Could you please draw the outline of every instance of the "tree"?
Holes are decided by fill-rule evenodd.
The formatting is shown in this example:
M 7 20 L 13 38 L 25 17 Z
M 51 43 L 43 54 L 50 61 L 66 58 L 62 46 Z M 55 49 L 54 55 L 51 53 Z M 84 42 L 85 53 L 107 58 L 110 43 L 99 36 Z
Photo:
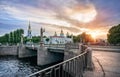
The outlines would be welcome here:
M 76 44 L 76 42 L 81 42 L 85 44 L 90 43 L 88 42 L 93 42 L 93 39 L 90 34 L 88 34 L 85 32 L 83 32 L 83 33 L 76 36 L 73 36 L 73 40 Z
M 40 36 L 33 36 L 31 40 L 32 40 L 33 43 L 37 43 L 40 42 Z
M 11 33 L 10 31 L 10 43 L 13 43 L 12 31 Z
M 9 40 L 9 34 L 5 34 L 4 36 L 5 38 L 5 42 L 7 42 L 8 44 Z
M 16 30 L 11 32 L 0 37 L 0 43 L 4 43 L 2 44 L 8 43 L 15 44 L 20 43 L 21 37 L 21 36 L 24 32 L 24 30 L 22 29 L 18 29 Z
M 111 28 L 110 28 L 108 32 L 107 39 L 110 44 L 115 44 L 113 45 L 120 44 L 120 24 L 116 26 L 114 26 Z
M 50 39 L 48 38 L 46 38 L 46 40 L 48 43 Z
M 88 42 L 93 42 L 94 41 L 91 35 L 84 32 L 81 34 L 81 36 L 82 42 L 86 44 L 90 43 Z
M 76 35 L 78 36 L 73 36 L 73 40 L 75 43 L 80 42 L 81 36 L 82 35 Z

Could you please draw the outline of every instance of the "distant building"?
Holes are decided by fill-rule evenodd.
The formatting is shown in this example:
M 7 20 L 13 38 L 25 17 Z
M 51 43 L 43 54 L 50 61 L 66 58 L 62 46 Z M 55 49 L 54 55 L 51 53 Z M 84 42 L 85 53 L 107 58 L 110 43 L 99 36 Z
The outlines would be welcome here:
M 61 30 L 60 35 L 61 36 L 57 36 L 57 33 L 55 32 L 54 36 L 51 36 L 47 38 L 44 38 L 44 44 L 64 44 L 69 42 L 73 42 L 72 36 L 71 38 L 67 37 L 67 34 L 65 37 L 64 34 L 63 30 Z
M 26 44 L 29 45 L 33 44 L 32 39 L 32 33 L 30 32 L 32 32 L 30 23 L 29 21 L 28 30 L 27 36 L 27 40 Z
M 32 33 L 31 35 L 32 29 L 31 31 L 30 21 L 29 23 L 28 30 L 27 39 L 32 39 Z

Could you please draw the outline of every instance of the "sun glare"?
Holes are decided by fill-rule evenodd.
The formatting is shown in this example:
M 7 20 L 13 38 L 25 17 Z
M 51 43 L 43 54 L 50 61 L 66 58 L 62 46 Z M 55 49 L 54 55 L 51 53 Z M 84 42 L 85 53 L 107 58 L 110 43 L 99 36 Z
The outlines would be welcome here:
M 95 39 L 99 38 L 100 32 L 98 31 L 89 31 L 88 34 L 90 34 L 93 39 Z
M 95 39 L 97 38 L 97 34 L 91 34 L 92 38 Z

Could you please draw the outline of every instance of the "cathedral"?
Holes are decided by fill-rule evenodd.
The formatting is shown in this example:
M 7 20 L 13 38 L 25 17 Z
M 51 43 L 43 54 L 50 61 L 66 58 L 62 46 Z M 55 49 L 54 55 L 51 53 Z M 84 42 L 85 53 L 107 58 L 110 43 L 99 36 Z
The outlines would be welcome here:
M 68 31 L 65 37 L 63 30 L 61 28 L 61 31 L 59 35 L 57 35 L 56 31 L 55 34 L 52 36 L 46 37 L 48 38 L 43 38 L 44 45 L 45 44 L 64 44 L 69 42 L 73 42 L 73 38 L 71 36 L 71 38 L 66 36 L 70 35 L 68 33 Z M 30 44 L 28 43 L 32 43 L 31 38 L 32 40 L 32 36 L 31 32 L 32 32 L 30 23 L 29 21 L 28 30 L 27 39 L 30 40 L 26 43 Z
M 73 42 L 72 36 L 71 38 L 67 37 L 67 35 L 65 36 L 63 30 L 61 30 L 60 35 L 57 35 L 57 33 L 55 32 L 54 36 L 50 36 L 50 37 L 48 37 L 47 39 L 49 39 L 49 41 L 46 40 L 46 38 L 44 38 L 44 44 L 65 44 L 69 42 Z M 67 34 L 68 34 L 68 33 Z

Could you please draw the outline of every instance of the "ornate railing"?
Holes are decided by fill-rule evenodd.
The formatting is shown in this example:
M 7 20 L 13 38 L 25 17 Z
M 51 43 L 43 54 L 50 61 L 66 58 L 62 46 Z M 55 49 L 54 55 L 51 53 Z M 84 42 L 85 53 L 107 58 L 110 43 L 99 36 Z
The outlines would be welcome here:
M 83 77 L 83 73 L 86 67 L 87 68 L 91 67 L 91 62 L 92 64 L 91 57 L 91 52 L 89 51 L 92 51 L 85 46 L 81 47 L 83 48 L 83 53 L 79 54 L 79 55 L 64 61 L 55 65 L 49 67 L 40 71 L 34 73 L 28 76 L 31 77 Z M 87 49 L 84 49 L 85 48 Z
M 69 50 L 70 49 L 80 49 L 81 45 L 78 43 L 66 43 L 65 45 L 65 49 Z
M 59 48 L 70 49 L 68 48 L 73 49 L 79 49 L 79 44 L 78 43 L 72 44 L 70 43 L 66 43 L 68 44 L 45 44 L 44 47 L 51 48 Z M 36 48 L 41 46 L 36 44 L 31 44 L 29 45 L 24 45 L 27 47 L 31 47 L 32 48 L 36 47 Z
M 65 48 L 65 44 L 50 44 L 48 48 Z

